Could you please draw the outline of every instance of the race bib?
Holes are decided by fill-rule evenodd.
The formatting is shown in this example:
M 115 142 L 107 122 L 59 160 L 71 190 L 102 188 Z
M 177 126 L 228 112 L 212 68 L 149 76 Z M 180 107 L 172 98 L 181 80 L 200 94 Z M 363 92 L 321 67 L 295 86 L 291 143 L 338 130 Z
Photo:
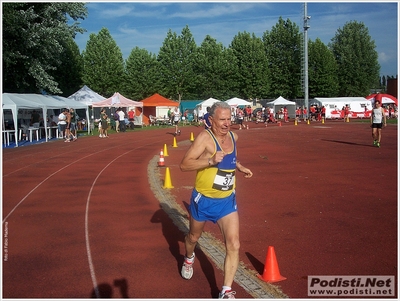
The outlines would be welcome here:
M 233 188 L 234 183 L 235 179 L 235 171 L 227 172 L 222 170 L 218 170 L 216 176 L 215 176 L 212 188 L 218 190 L 225 191 L 232 190 Z

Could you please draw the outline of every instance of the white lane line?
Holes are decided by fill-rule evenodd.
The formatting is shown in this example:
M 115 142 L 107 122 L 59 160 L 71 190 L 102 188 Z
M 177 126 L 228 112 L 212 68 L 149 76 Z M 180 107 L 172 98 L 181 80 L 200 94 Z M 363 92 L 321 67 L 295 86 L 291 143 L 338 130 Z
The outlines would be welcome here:
M 103 172 L 113 163 L 118 159 L 139 148 L 143 147 L 144 146 L 140 146 L 130 150 L 118 156 L 108 163 L 98 174 L 94 180 L 89 191 L 89 193 L 87 199 L 85 217 L 85 238 L 87 254 L 89 267 L 93 286 L 96 297 L 97 298 L 101 298 L 97 283 L 97 279 L 92 257 L 91 252 L 89 234 L 89 207 L 91 195 L 95 185 L 97 181 Z M 152 144 L 147 144 L 150 145 Z
M 20 204 L 22 204 L 27 197 L 31 194 L 40 186 L 50 178 L 54 175 L 58 173 L 66 168 L 79 161 L 83 159 L 83 158 L 80 159 L 67 165 L 51 174 L 42 181 L 37 185 L 29 192 L 27 194 L 19 203 L 15 206 L 3 220 L 3 224 L 9 217 L 17 208 Z

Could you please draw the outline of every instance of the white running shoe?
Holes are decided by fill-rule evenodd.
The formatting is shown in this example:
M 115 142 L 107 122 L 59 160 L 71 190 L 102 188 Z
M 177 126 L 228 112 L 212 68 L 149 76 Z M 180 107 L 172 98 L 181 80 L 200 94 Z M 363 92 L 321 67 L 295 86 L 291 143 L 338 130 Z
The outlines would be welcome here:
M 193 252 L 193 259 L 191 262 L 186 259 L 188 259 L 185 255 L 184 260 L 184 262 L 181 271 L 181 275 L 183 278 L 188 280 L 192 278 L 193 274 L 193 266 L 195 254 Z
M 235 296 L 236 292 L 231 290 L 227 291 L 226 291 L 223 293 L 220 292 L 219 295 L 219 299 L 235 299 L 234 294 Z

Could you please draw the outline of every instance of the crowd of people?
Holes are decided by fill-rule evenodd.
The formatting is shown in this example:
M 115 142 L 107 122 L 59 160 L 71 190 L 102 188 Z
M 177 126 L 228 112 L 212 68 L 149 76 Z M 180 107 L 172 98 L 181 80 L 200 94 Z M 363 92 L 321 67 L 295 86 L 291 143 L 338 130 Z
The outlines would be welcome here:
M 236 107 L 231 107 L 231 123 L 239 126 L 239 130 L 248 128 L 247 122 L 266 123 L 289 122 L 289 115 L 287 106 L 281 107 L 276 113 L 273 107 L 266 106 L 254 109 L 250 106 Z M 121 108 L 117 108 L 112 116 L 108 116 L 105 108 L 102 108 L 98 122 L 99 134 L 99 138 L 109 138 L 108 131 L 110 124 L 110 118 L 115 122 L 110 125 L 115 128 L 116 132 L 125 132 L 127 127 L 134 128 L 135 109 L 130 109 L 127 113 Z M 76 141 L 77 137 L 78 123 L 78 117 L 73 108 L 69 109 L 63 109 L 58 118 L 50 115 L 46 123 L 50 126 L 57 126 L 61 137 L 67 142 Z M 313 104 L 308 111 L 304 106 L 295 108 L 295 119 L 297 122 L 306 121 L 320 121 L 326 118 L 326 107 Z M 180 123 L 187 124 L 189 120 L 189 110 L 186 109 L 182 114 L 178 106 L 168 110 L 168 123 L 175 128 L 174 135 L 180 135 L 181 131 L 179 128 Z M 194 111 L 190 122 L 195 122 L 195 124 L 203 124 L 206 129 L 211 127 L 208 122 L 208 118 L 210 107 L 208 107 L 206 113 L 199 118 Z M 391 118 L 397 118 L 397 107 L 391 105 L 387 105 L 384 111 L 388 119 Z M 346 105 L 336 111 L 340 112 L 340 119 L 347 120 L 350 113 L 350 106 Z M 40 116 L 35 110 L 32 114 L 31 124 L 36 121 L 40 120 Z

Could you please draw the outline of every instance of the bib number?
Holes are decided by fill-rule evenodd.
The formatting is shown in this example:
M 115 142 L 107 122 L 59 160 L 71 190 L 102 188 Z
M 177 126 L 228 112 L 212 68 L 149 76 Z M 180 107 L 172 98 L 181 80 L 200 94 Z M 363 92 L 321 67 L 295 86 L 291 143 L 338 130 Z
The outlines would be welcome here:
M 227 172 L 222 170 L 218 170 L 213 183 L 213 189 L 224 191 L 232 190 L 235 182 L 235 171 Z

